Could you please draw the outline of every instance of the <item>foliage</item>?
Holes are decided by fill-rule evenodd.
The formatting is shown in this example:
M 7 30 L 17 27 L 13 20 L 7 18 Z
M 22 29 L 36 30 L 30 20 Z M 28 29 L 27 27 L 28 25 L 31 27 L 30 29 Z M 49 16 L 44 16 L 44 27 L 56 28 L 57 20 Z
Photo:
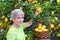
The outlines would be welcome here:
M 59 35 L 60 35 L 60 0 L 0 0 L 0 38 L 2 40 L 2 39 L 5 39 L 6 33 L 10 27 L 12 23 L 11 12 L 13 9 L 16 9 L 19 8 L 20 10 L 23 10 L 25 14 L 25 22 L 26 22 L 34 16 L 34 13 L 35 13 L 36 9 L 38 9 L 38 10 L 40 11 L 40 14 L 34 19 L 33 25 L 31 27 L 25 29 L 25 33 L 29 34 L 29 33 L 31 33 L 31 35 L 34 33 L 31 33 L 31 32 L 33 32 L 34 28 L 37 27 L 37 25 L 40 23 L 47 26 L 47 29 L 51 30 L 52 35 L 60 37 Z M 54 26 L 54 27 L 49 24 L 53 24 Z M 39 10 L 38 8 L 41 8 L 41 10 Z M 30 31 L 32 31 L 30 32 Z M 30 39 L 29 39 L 30 40 Z M 33 39 L 32 40 L 33 40 Z

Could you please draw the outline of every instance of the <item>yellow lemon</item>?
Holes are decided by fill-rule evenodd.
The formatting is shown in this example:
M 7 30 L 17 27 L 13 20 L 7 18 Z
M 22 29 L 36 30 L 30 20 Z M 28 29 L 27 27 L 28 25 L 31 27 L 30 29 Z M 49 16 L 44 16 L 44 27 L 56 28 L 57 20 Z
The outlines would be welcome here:
M 37 12 L 42 13 L 42 9 L 43 8 L 39 7 L 37 8 Z
M 60 33 L 57 33 L 57 37 L 60 37 Z
M 42 26 L 41 22 L 40 24 L 39 22 L 38 26 Z
M 56 20 L 59 20 L 57 19 L 59 18 L 55 17 Z
M 59 22 L 58 27 L 60 27 L 60 23 Z
M 4 19 L 6 23 L 7 21 L 8 23 L 8 18 L 7 17 Z
M 50 24 L 50 28 L 54 28 L 54 24 Z
M 45 31 L 45 28 L 41 27 L 43 28 L 40 30 Z
M 2 19 L 6 18 L 4 17 L 6 16 L 2 16 Z
M 41 29 L 43 31 L 45 31 L 46 27 L 44 24 Z
M 58 28 L 60 28 L 60 22 L 58 25 Z
M 57 0 L 58 4 L 60 1 L 60 0 Z
M 38 32 L 39 31 L 38 28 L 35 28 L 35 31 Z
M 37 31 L 40 32 L 44 32 L 41 30 Z
M 21 7 L 18 9 L 22 10 L 24 8 Z
M 53 10 L 51 14 L 54 14 L 55 12 Z
M 32 0 L 27 0 L 30 2 L 32 2 Z
M 35 31 L 38 32 L 42 32 L 42 30 L 37 28 L 35 28 Z
M 42 25 L 44 26 L 42 27 L 46 29 L 46 25 Z
M 10 18 L 10 21 L 12 21 L 12 18 Z
M 38 26 L 39 31 L 42 27 L 40 26 Z
M 34 6 L 35 7 L 37 7 L 36 3 Z

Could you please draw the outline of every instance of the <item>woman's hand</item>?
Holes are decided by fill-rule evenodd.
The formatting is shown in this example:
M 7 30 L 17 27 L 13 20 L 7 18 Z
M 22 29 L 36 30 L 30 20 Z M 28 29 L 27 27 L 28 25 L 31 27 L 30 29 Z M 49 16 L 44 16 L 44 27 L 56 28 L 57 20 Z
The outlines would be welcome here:
M 37 16 L 39 13 L 36 8 L 35 15 Z

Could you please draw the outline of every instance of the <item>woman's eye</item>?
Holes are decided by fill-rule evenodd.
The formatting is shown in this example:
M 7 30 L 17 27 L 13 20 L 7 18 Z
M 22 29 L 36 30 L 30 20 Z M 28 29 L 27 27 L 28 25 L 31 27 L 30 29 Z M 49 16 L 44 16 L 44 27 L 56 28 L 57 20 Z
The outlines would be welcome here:
M 23 18 L 25 17 L 18 17 L 18 19 Z
M 20 17 L 17 18 L 20 19 Z
M 23 16 L 22 18 L 24 18 Z

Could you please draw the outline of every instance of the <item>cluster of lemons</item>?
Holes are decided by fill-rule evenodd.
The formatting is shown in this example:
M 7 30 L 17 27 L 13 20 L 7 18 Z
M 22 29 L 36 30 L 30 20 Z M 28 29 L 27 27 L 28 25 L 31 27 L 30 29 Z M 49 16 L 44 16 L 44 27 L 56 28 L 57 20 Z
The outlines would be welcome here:
M 33 0 L 29 0 L 27 1 L 32 2 Z M 58 2 L 60 2 L 60 0 L 55 0 Z M 39 0 L 35 0 L 34 1 L 38 1 Z
M 37 11 L 37 12 L 42 13 L 42 8 L 40 7 L 36 7 Z M 22 10 L 24 8 L 21 7 L 18 9 Z M 16 8 L 17 7 L 17 3 L 14 7 Z M 35 5 L 34 6 L 35 8 Z
M 48 31 L 48 29 L 46 29 L 46 26 L 41 24 L 42 23 L 39 23 L 37 28 L 35 28 L 35 31 L 40 32 Z
M 42 13 L 42 8 L 37 6 L 35 3 L 32 7 L 32 8 L 36 8 L 39 13 Z M 14 7 L 15 8 L 19 5 L 17 4 L 15 4 Z M 33 0 L 27 0 L 28 2 L 32 2 Z M 22 10 L 24 8 L 20 7 L 19 9 Z M 38 0 L 34 0 L 34 3 L 35 2 L 39 1 Z
M 29 2 L 34 1 L 32 0 L 28 0 Z M 60 0 L 55 0 L 58 2 L 60 2 Z M 35 1 L 39 1 L 37 0 L 35 0 Z
M 11 26 L 6 22 L 12 21 L 12 18 L 9 19 L 3 15 L 3 16 L 0 17 L 4 20 L 2 21 L 4 22 L 0 21 L 0 26 L 2 27 L 7 24 L 7 27 Z
M 50 27 L 50 28 L 55 30 L 60 29 L 60 23 L 56 25 L 56 28 L 55 25 L 51 23 L 49 27 Z
M 55 35 L 58 37 L 60 37 L 60 32 L 59 32 Z M 57 29 L 59 29 L 60 27 L 60 23 L 57 25 Z
M 39 23 L 37 28 L 35 28 L 36 33 L 37 32 L 42 32 L 47 31 L 49 30 L 45 28 L 48 26 L 43 25 L 40 23 Z M 58 24 L 57 24 L 56 28 L 55 27 L 55 25 L 51 23 L 49 26 L 50 29 L 54 29 L 56 29 L 54 30 L 59 29 L 60 27 L 60 23 Z M 56 35 L 58 37 L 60 37 L 60 33 L 58 31 Z
M 35 28 L 35 31 L 40 32 L 47 31 L 49 30 L 45 28 L 48 26 L 44 25 L 41 25 L 43 24 L 39 23 L 37 28 Z M 56 25 L 58 26 L 54 27 L 56 26 L 52 23 L 50 23 L 49 27 L 50 29 L 54 29 L 55 30 L 60 28 L 60 23 Z

